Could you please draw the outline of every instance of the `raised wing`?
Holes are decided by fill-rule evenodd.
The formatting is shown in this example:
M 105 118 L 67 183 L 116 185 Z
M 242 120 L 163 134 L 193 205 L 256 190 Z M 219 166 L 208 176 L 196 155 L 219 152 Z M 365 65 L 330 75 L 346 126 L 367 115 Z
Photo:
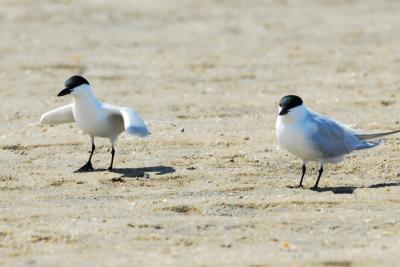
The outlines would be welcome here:
M 119 107 L 106 104 L 102 105 L 113 114 L 122 116 L 124 123 L 124 127 L 127 133 L 141 137 L 145 137 L 149 135 L 149 131 L 146 125 L 137 112 L 127 107 Z
M 70 123 L 75 122 L 75 121 L 72 110 L 72 104 L 73 103 L 66 105 L 55 109 L 50 111 L 43 114 L 40 119 L 40 123 L 45 124 L 55 124 Z
M 379 142 L 364 142 L 355 135 L 356 131 L 345 126 L 337 122 L 319 114 L 313 113 L 313 120 L 316 125 L 312 133 L 311 138 L 313 143 L 315 147 L 319 149 L 324 157 L 329 158 L 334 158 L 346 154 L 350 153 L 355 150 L 370 148 L 379 145 Z

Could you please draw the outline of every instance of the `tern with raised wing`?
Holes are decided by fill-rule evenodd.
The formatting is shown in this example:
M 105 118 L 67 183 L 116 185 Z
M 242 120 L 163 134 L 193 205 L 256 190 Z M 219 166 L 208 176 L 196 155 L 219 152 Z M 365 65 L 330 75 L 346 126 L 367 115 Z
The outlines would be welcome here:
M 75 172 L 82 172 L 94 170 L 91 161 L 95 148 L 94 137 L 108 138 L 112 144 L 111 157 L 111 162 L 108 169 L 112 171 L 115 151 L 115 145 L 120 134 L 126 132 L 131 135 L 142 137 L 146 137 L 149 133 L 148 128 L 137 112 L 127 107 L 120 107 L 107 104 L 98 101 L 93 93 L 89 82 L 81 76 L 73 76 L 65 82 L 65 88 L 59 92 L 58 97 L 71 94 L 73 98 L 73 103 L 52 110 L 42 115 L 40 121 L 43 124 L 52 124 L 71 123 L 76 122 L 79 129 L 90 136 L 92 147 L 88 162 Z
M 299 97 L 295 95 L 289 95 L 282 98 L 279 103 L 279 107 L 278 116 L 276 122 L 276 133 L 279 144 L 289 152 L 298 158 L 302 160 L 302 173 L 299 186 L 301 188 L 306 169 L 306 163 L 312 161 L 320 163 L 317 180 L 313 188 L 317 189 L 323 170 L 323 165 L 327 163 L 338 163 L 342 161 L 345 155 L 357 150 L 372 148 L 382 143 L 382 140 L 372 140 L 374 139 L 400 132 L 400 130 L 374 134 L 364 134 L 341 123 L 330 118 L 314 112 L 309 109 L 303 104 L 303 100 Z

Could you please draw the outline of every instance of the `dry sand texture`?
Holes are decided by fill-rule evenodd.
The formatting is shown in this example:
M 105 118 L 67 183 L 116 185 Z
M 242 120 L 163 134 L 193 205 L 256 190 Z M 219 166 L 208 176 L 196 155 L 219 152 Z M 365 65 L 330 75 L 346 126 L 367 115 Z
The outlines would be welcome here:
M 400 2 L 367 0 L 259 1 L 236 0 L 174 1 L 33 1 L 1 0 L 0 5 L 0 143 L 0 266 L 243 266 L 252 267 L 297 265 L 302 266 L 398 266 L 400 246 L 400 203 L 399 136 L 390 137 L 381 147 L 349 156 L 344 164 L 328 166 L 320 184 L 321 192 L 286 188 L 299 182 L 300 163 L 277 146 L 274 129 L 277 104 L 281 96 L 290 93 L 299 94 L 313 109 L 372 132 L 399 129 L 400 45 Z M 115 104 L 133 106 L 148 121 L 153 134 L 147 139 L 121 138 L 117 150 L 114 172 L 72 173 L 88 159 L 89 137 L 81 135 L 74 124 L 47 128 L 36 123 L 43 112 L 71 101 L 70 97 L 56 98 L 66 78 L 78 72 L 88 78 L 99 98 Z M 93 163 L 96 168 L 107 168 L 110 158 L 108 140 L 98 139 Z M 315 182 L 317 169 L 309 168 L 305 181 L 307 188 Z

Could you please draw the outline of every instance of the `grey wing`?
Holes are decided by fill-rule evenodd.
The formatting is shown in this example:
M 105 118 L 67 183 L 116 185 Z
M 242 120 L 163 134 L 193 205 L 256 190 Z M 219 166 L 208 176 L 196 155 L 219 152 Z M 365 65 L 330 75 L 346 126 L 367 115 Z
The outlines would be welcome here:
M 145 137 L 149 135 L 149 131 L 146 125 L 138 113 L 131 109 L 126 107 L 119 107 L 106 104 L 102 104 L 109 112 L 122 118 L 124 124 L 124 128 L 128 134 L 135 135 L 141 137 Z
M 326 158 L 333 158 L 347 154 L 357 149 L 368 148 L 363 146 L 363 144 L 352 132 L 348 131 L 346 127 L 335 121 L 323 116 L 318 114 L 314 114 L 313 120 L 314 120 L 316 127 L 315 127 L 311 136 L 312 141 L 315 146 L 322 154 Z
M 66 105 L 55 109 L 45 113 L 41 116 L 40 123 L 43 124 L 55 124 L 70 123 L 75 122 L 72 109 L 73 103 Z

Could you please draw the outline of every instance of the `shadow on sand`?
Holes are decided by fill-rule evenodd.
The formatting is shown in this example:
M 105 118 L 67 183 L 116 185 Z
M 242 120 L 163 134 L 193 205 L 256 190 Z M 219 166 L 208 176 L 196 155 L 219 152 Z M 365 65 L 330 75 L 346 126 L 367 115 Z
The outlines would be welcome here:
M 111 171 L 112 172 L 124 175 L 120 178 L 135 178 L 144 177 L 146 172 L 147 173 L 151 172 L 156 174 L 157 175 L 161 175 L 165 174 L 174 173 L 175 171 L 176 170 L 172 167 L 164 166 L 153 166 L 153 167 L 133 168 L 116 168 Z
M 381 183 L 368 186 L 359 186 L 361 187 L 353 186 L 349 186 L 331 187 L 319 188 L 315 189 L 311 188 L 310 190 L 318 192 L 329 192 L 329 191 L 335 194 L 352 194 L 356 189 L 367 188 L 376 188 L 389 187 L 400 186 L 400 182 L 391 182 L 389 183 Z
M 122 174 L 122 176 L 118 178 L 136 178 L 145 177 L 145 173 L 154 173 L 157 175 L 161 175 L 165 174 L 174 173 L 175 171 L 176 170 L 172 167 L 166 166 L 151 166 L 153 167 L 132 168 L 114 168 L 109 172 L 115 173 Z M 97 169 L 94 171 L 108 171 L 105 169 Z

